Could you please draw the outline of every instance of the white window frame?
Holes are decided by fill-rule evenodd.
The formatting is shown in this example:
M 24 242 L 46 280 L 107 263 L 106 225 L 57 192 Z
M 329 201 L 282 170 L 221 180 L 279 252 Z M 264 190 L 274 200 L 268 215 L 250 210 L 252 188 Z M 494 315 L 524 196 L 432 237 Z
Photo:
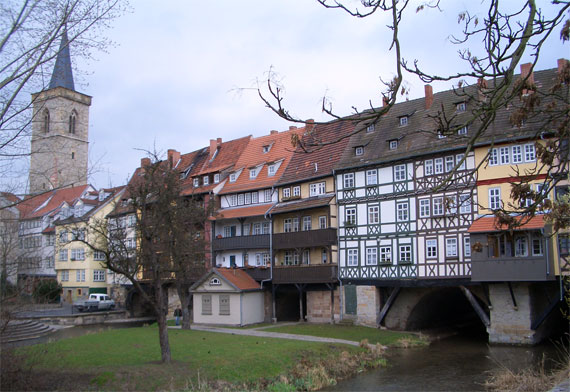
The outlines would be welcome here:
M 457 238 L 455 237 L 449 237 L 445 239 L 446 245 L 446 257 L 457 257 L 458 255 L 458 247 Z
M 471 207 L 471 195 L 469 194 L 460 194 L 459 198 L 460 202 L 460 213 L 464 214 L 469 213 L 471 213 L 472 208 Z
M 357 222 L 356 207 L 348 207 L 350 208 L 345 208 L 345 224 L 348 225 L 356 225 Z
M 371 224 L 379 224 L 380 218 L 379 220 L 380 214 L 380 210 L 378 205 L 374 205 L 372 206 L 368 206 L 368 223 Z
M 525 162 L 534 162 L 536 159 L 536 153 L 535 146 L 533 143 L 529 143 L 524 145 L 524 156 Z
M 193 187 L 197 188 L 198 186 L 199 188 L 199 177 L 198 179 L 197 177 L 193 179 Z
M 347 265 L 350 266 L 358 266 L 358 249 L 347 249 Z
M 512 158 L 511 160 L 513 164 L 522 163 L 523 161 L 523 150 L 521 145 L 513 145 L 511 148 L 511 152 Z
M 533 235 L 531 238 L 531 248 L 532 256 L 542 256 L 544 253 L 543 244 L 543 240 L 541 236 L 537 235 Z M 535 243 L 538 243 L 539 252 L 535 252 Z
M 434 197 L 432 200 L 432 214 L 435 216 L 442 216 L 444 213 L 445 208 L 444 207 L 444 201 L 442 196 L 437 196 L 439 197 Z
M 434 164 L 432 159 L 430 159 L 424 161 L 424 176 L 430 176 L 434 174 Z
M 375 128 L 375 124 L 374 123 L 367 125 L 366 133 L 370 133 L 374 132 Z
M 215 174 L 214 175 L 214 183 L 216 184 L 220 182 L 220 175 L 221 174 L 217 173 Z
M 391 264 L 392 262 L 392 246 L 388 245 L 386 246 L 380 246 L 380 257 L 379 259 L 380 263 L 385 264 Z
M 85 273 L 85 269 L 80 269 L 76 270 L 76 282 L 85 282 L 85 277 L 86 279 Z
M 471 248 L 470 237 L 467 235 L 466 234 L 463 238 L 463 252 L 465 257 L 470 257 L 471 255 Z
M 499 164 L 498 149 L 494 148 L 489 150 L 488 161 L 489 166 L 496 166 Z
M 455 165 L 454 156 L 446 156 L 445 159 L 445 171 L 447 172 L 451 172 L 453 169 Z
M 529 253 L 528 239 L 527 235 L 523 234 L 524 235 L 516 235 L 514 239 L 515 257 L 528 257 Z
M 347 173 L 343 174 L 343 186 L 345 189 L 348 188 L 354 188 L 355 184 L 354 173 Z
M 396 204 L 397 216 L 397 221 L 400 222 L 404 222 L 409 220 L 409 202 L 399 202 Z
M 399 125 L 400 127 L 407 126 L 409 122 L 409 120 L 408 116 L 403 116 L 399 117 Z
M 301 190 L 300 186 L 294 186 L 292 189 L 292 196 L 295 197 L 300 197 L 301 195 Z
M 466 103 L 464 102 L 460 102 L 456 104 L 456 111 L 459 112 L 465 112 L 466 110 Z
M 373 170 L 367 170 L 366 173 L 366 181 L 367 185 L 377 185 L 378 181 L 377 180 L 377 170 L 375 169 L 371 169 Z
M 429 198 L 424 198 L 426 199 L 420 199 L 419 202 L 419 206 L 420 218 L 430 218 L 431 202 Z
M 210 176 L 206 175 L 204 176 L 203 177 L 203 185 L 205 186 L 209 185 L 209 177 Z
M 272 164 L 268 166 L 268 176 L 274 176 L 276 173 L 276 165 L 274 164 Z
M 501 165 L 511 164 L 510 163 L 510 148 L 508 147 L 500 147 L 499 150 L 499 161 Z
M 265 202 L 269 202 L 273 200 L 272 199 L 271 189 L 265 189 L 264 194 L 264 200 Z
M 468 126 L 464 126 L 460 128 L 459 128 L 457 132 L 459 136 L 460 135 L 467 135 L 468 131 Z
M 437 258 L 437 239 L 426 239 L 426 258 Z
M 435 158 L 434 161 L 434 170 L 435 174 L 442 174 L 444 170 L 444 162 L 443 158 Z
M 464 159 L 465 155 L 466 154 L 457 154 L 456 157 L 456 164 L 459 164 L 457 170 L 465 170 L 466 168 L 466 161 L 462 159 Z M 464 161 L 462 162 L 461 162 L 462 160 Z
M 364 147 L 362 146 L 357 146 L 355 149 L 355 154 L 356 156 L 360 156 L 364 154 Z
M 282 192 L 283 196 L 283 198 L 290 198 L 291 194 L 291 189 L 289 188 L 283 188 Z
M 66 249 L 61 249 L 59 250 L 58 261 L 63 262 L 67 262 L 68 260 L 68 250 Z
M 501 207 L 501 188 L 497 187 L 493 188 L 489 188 L 488 192 L 489 202 L 489 209 L 494 210 L 500 209 Z
M 69 270 L 61 270 L 60 278 L 62 282 L 68 282 L 69 280 Z
M 392 140 L 390 141 L 389 142 L 389 148 L 390 150 L 394 150 L 398 148 L 398 140 Z
M 411 263 L 413 260 L 412 248 L 411 244 L 400 244 L 398 247 L 398 262 L 401 263 Z
M 232 183 L 236 182 L 237 180 L 237 174 L 235 173 L 231 173 L 229 177 L 229 182 Z
M 93 282 L 105 282 L 106 278 L 106 271 L 103 269 L 94 269 L 93 272 Z
M 327 227 L 327 216 L 319 216 L 319 229 L 326 229 Z
M 407 172 L 406 167 L 408 165 L 403 164 L 402 165 L 398 165 L 394 166 L 394 181 L 405 181 L 407 178 Z
M 310 216 L 303 216 L 302 219 L 302 230 L 304 231 L 308 231 L 312 230 L 312 217 Z
M 376 247 L 367 247 L 366 250 L 366 265 L 377 265 L 378 263 L 378 248 Z

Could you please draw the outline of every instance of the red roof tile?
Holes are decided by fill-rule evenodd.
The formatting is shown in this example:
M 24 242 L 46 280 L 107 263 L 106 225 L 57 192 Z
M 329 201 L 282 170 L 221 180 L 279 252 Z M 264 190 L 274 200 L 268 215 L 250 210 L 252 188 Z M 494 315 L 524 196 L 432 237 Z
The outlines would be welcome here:
M 250 276 L 243 270 L 234 268 L 214 268 L 213 270 L 222 276 L 236 287 L 241 290 L 251 290 L 260 289 L 260 285 Z
M 483 217 L 474 221 L 471 225 L 468 232 L 472 233 L 485 232 L 497 232 L 509 230 L 508 226 L 504 225 L 498 226 L 496 217 Z M 512 229 L 518 231 L 521 230 L 526 230 L 539 229 L 544 228 L 545 224 L 543 215 L 537 215 L 526 221 L 529 218 L 521 217 L 517 220 L 522 223 L 523 224 Z
M 24 200 L 19 206 L 22 219 L 29 219 L 41 217 L 52 212 L 59 207 L 65 202 L 71 204 L 83 195 L 85 191 L 91 188 L 89 184 L 80 186 L 60 189 L 44 193 L 36 196 L 32 196 Z

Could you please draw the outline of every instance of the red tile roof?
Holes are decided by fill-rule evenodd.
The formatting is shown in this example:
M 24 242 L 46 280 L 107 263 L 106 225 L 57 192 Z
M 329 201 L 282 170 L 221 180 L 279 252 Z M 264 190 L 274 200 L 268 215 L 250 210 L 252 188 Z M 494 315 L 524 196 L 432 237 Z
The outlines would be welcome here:
M 12 193 L 6 192 L 0 192 L 0 197 L 4 198 L 6 200 L 10 203 L 15 204 L 20 202 L 21 200 L 20 198 Z
M 213 153 L 209 151 L 208 159 L 205 161 L 197 175 L 201 176 L 210 173 L 214 173 L 234 166 L 239 159 L 243 151 L 247 146 L 252 136 L 248 136 L 226 142 L 222 142 L 217 149 L 217 153 L 213 160 L 209 158 Z
M 216 268 L 212 269 L 233 285 L 240 290 L 253 290 L 260 289 L 260 285 L 250 276 L 243 270 L 234 268 Z
M 251 139 L 238 160 L 235 165 L 235 170 L 243 169 L 235 183 L 226 182 L 220 194 L 225 194 L 238 192 L 253 189 L 260 189 L 273 186 L 281 177 L 288 165 L 294 151 L 291 141 L 293 135 L 302 136 L 306 128 L 295 128 L 287 131 L 278 133 L 274 131 L 269 135 Z M 269 176 L 267 164 L 273 163 L 281 161 L 279 168 L 273 176 Z M 264 165 L 255 179 L 250 179 L 248 169 L 259 166 Z M 267 153 L 263 153 L 263 146 L 272 146 Z
M 220 210 L 217 213 L 213 218 L 214 220 L 229 219 L 241 217 L 261 216 L 265 214 L 274 204 L 261 204 L 263 205 L 250 206 L 252 207 L 235 208 Z
M 64 202 L 71 204 L 85 193 L 85 191 L 91 189 L 91 185 L 83 185 L 74 187 L 59 189 L 34 196 L 29 197 L 19 204 L 19 208 L 22 219 L 31 219 L 41 217 L 52 212 L 61 206 Z
M 498 226 L 496 217 L 483 217 L 474 221 L 471 225 L 468 232 L 472 233 L 485 232 L 496 232 L 509 230 L 509 227 L 506 225 Z M 537 215 L 529 219 L 525 217 L 519 217 L 517 221 L 523 224 L 512 229 L 514 230 L 526 230 L 539 229 L 544 228 L 545 224 L 543 215 Z

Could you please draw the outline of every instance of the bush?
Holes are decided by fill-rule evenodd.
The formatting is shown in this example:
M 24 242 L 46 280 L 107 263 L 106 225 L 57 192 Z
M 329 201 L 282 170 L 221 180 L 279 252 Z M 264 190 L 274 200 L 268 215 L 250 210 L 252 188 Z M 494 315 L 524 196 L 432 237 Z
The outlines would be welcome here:
M 54 279 L 50 279 L 46 280 L 43 280 L 37 284 L 33 292 L 33 297 L 36 302 L 44 303 L 48 303 L 59 302 L 62 291 L 62 286 Z

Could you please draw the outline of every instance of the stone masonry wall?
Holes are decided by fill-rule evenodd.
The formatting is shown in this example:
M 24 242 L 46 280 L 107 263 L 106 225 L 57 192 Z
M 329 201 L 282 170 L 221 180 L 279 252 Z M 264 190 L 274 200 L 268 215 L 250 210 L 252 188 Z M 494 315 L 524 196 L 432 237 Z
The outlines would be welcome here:
M 380 310 L 380 299 L 379 290 L 374 286 L 357 286 L 356 295 L 357 293 L 357 316 L 356 323 L 361 325 L 376 326 L 377 320 L 377 316 Z
M 316 322 L 325 323 L 330 322 L 331 318 L 330 309 L 330 297 L 331 299 L 330 291 L 307 291 L 307 313 L 306 317 L 308 322 Z M 339 291 L 338 288 L 334 291 L 334 316 L 335 322 L 340 320 L 340 306 Z
M 532 344 L 536 343 L 535 333 L 531 329 L 531 305 L 529 287 L 529 283 L 511 283 L 517 305 L 516 309 L 513 303 L 508 285 L 502 283 L 489 285 L 489 293 L 491 302 L 493 307 L 490 313 L 490 320 L 491 324 L 488 328 L 489 338 L 489 343 L 518 344 Z

